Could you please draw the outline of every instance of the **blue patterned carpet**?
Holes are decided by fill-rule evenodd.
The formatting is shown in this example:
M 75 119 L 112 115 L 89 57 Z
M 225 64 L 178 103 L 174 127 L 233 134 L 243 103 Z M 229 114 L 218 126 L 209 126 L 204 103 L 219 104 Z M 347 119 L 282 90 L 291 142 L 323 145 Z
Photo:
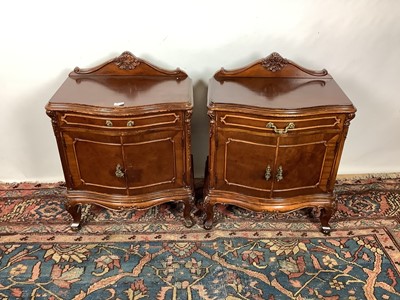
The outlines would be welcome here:
M 356 181 L 340 181 L 337 187 L 338 210 L 332 222 L 333 231 L 329 237 L 319 233 L 319 218 L 310 219 L 303 211 L 286 214 L 257 214 L 237 208 L 219 206 L 217 210 L 217 224 L 213 230 L 205 231 L 199 224 L 189 229 L 182 226 L 180 207 L 175 208 L 165 205 L 144 211 L 113 211 L 87 206 L 85 212 L 85 223 L 81 231 L 76 233 L 69 230 L 70 216 L 64 210 L 64 189 L 58 185 L 10 184 L 0 185 L 0 299 L 227 299 L 400 299 L 400 227 L 399 223 L 400 179 L 387 179 L 374 178 Z

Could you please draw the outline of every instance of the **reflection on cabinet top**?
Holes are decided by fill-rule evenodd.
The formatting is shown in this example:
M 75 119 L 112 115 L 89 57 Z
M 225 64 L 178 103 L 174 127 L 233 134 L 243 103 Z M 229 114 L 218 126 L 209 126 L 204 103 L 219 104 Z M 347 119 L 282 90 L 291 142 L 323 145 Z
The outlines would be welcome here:
M 71 109 L 76 110 L 80 108 L 84 110 L 88 107 L 103 112 L 117 112 L 124 108 L 128 110 L 131 108 L 136 110 L 144 107 L 164 110 L 167 106 L 169 110 L 176 109 L 186 109 L 191 108 L 193 104 L 192 95 L 192 82 L 185 72 L 178 69 L 172 71 L 164 70 L 136 57 L 132 54 L 128 52 L 124 52 L 120 56 L 109 61 L 99 66 L 88 69 L 81 69 L 77 67 L 69 76 L 51 99 L 45 109 L 52 110 L 67 110 Z
M 268 109 L 280 110 L 291 110 L 294 112 L 301 109 L 316 109 L 324 107 L 342 112 L 354 112 L 355 108 L 349 99 L 326 70 L 314 71 L 306 69 L 296 64 L 289 60 L 282 58 L 278 53 L 272 53 L 271 55 L 248 66 L 240 69 L 229 71 L 222 69 L 218 72 L 210 79 L 209 86 L 208 104 L 210 108 L 218 109 L 219 105 L 230 106 L 256 107 Z
M 67 78 L 63 84 L 51 99 L 50 103 L 76 103 L 95 106 L 106 107 L 114 107 L 114 103 L 124 102 L 125 107 L 182 102 L 191 104 L 191 78 L 180 80 L 165 78 L 138 78 L 126 77 L 122 78 L 109 76 L 101 76 L 103 77 L 71 78 Z

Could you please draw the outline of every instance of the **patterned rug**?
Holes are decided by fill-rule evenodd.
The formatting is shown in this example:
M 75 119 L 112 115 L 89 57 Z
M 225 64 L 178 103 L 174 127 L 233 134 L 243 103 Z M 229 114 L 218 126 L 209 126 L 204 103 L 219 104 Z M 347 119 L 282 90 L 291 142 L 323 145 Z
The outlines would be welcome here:
M 331 223 L 333 230 L 329 237 L 321 234 L 318 216 L 310 217 L 306 211 L 279 214 L 255 213 L 230 206 L 218 206 L 216 210 L 217 223 L 211 231 L 206 231 L 200 226 L 201 220 L 197 218 L 198 224 L 189 229 L 182 225 L 182 211 L 180 206 L 163 205 L 147 210 L 112 211 L 89 205 L 84 208 L 84 225 L 80 232 L 74 232 L 69 229 L 70 217 L 64 208 L 65 190 L 62 184 L 0 184 L 0 299 L 230 299 L 400 299 L 400 177 L 388 178 L 375 177 L 355 180 L 339 180 L 336 189 L 338 209 Z

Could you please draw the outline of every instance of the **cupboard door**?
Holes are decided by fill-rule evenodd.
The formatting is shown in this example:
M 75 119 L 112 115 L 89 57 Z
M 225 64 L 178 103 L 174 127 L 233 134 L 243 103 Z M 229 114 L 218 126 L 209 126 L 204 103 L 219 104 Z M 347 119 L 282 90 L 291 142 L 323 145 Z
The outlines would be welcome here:
M 262 198 L 270 197 L 272 180 L 272 173 L 276 148 L 276 139 L 267 137 L 260 135 L 244 134 L 239 132 L 223 131 L 221 130 L 218 135 L 218 144 L 216 166 L 216 173 L 217 177 L 216 188 L 231 191 Z
M 123 138 L 123 148 L 129 192 L 130 195 L 152 192 L 171 188 L 182 187 L 184 169 L 183 168 L 183 158 L 182 131 L 167 131 L 140 133 L 134 136 L 128 136 Z
M 88 132 L 73 131 L 63 132 L 69 168 L 72 178 L 74 188 L 99 192 L 119 194 L 125 194 L 127 193 L 122 150 L 121 140 L 119 136 L 105 136 Z
M 326 192 L 328 179 L 329 179 L 334 160 L 336 144 L 339 136 L 336 134 L 315 133 L 311 135 L 301 135 L 290 137 L 280 137 L 278 140 L 278 151 L 276 164 L 274 170 L 274 176 L 273 197 L 285 197 L 294 196 L 298 194 L 304 194 L 304 192 L 313 193 Z

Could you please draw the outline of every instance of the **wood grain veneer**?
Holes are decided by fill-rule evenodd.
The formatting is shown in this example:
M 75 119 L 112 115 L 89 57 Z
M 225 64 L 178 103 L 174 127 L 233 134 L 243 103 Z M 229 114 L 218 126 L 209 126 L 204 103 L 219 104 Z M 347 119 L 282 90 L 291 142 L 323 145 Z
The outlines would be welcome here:
M 147 208 L 167 202 L 184 202 L 184 224 L 189 227 L 194 223 L 191 214 L 194 196 L 191 148 L 191 119 L 193 104 L 191 79 L 182 71 L 178 69 L 171 71 L 157 67 L 135 56 L 129 52 L 124 52 L 119 56 L 93 68 L 85 69 L 76 68 L 69 76 L 46 105 L 46 112 L 51 118 L 66 181 L 68 202 L 67 208 L 73 218 L 71 228 L 75 230 L 81 227 L 81 207 L 85 204 L 95 204 L 111 209 L 138 208 Z
M 310 70 L 282 57 L 277 52 L 242 68 L 228 71 L 223 68 L 210 79 L 208 97 L 208 114 L 210 118 L 210 132 L 209 155 L 207 160 L 204 191 L 205 228 L 210 229 L 213 224 L 213 208 L 215 204 L 236 205 L 246 209 L 257 211 L 286 212 L 304 208 L 313 208 L 319 210 L 323 233 L 330 233 L 329 221 L 335 209 L 336 204 L 333 190 L 341 155 L 351 119 L 355 116 L 356 108 L 326 70 L 316 71 Z

